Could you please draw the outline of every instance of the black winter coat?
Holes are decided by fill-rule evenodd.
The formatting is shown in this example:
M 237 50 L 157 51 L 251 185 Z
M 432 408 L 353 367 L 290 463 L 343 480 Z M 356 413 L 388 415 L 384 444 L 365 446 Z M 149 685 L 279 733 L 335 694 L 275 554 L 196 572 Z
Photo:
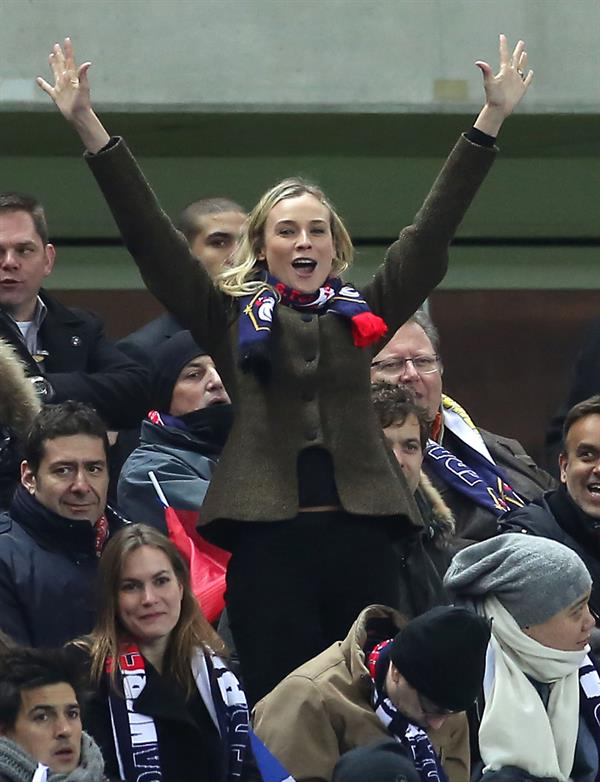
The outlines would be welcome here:
M 0 515 L 0 628 L 17 642 L 36 647 L 58 647 L 76 637 L 90 632 L 95 622 L 95 598 L 94 589 L 98 560 L 95 549 L 95 529 L 85 520 L 71 521 L 49 511 L 33 501 L 41 509 L 38 514 L 30 513 L 18 523 L 10 511 Z M 113 518 L 108 522 L 113 529 L 123 522 Z M 19 486 L 16 493 L 25 492 L 24 487 Z
M 85 310 L 68 308 L 42 291 L 39 295 L 48 309 L 39 333 L 42 346 L 49 354 L 44 363 L 44 372 L 55 392 L 54 402 L 60 402 L 70 399 L 88 403 L 94 407 L 110 428 L 116 429 L 137 425 L 147 412 L 146 392 L 147 388 L 146 371 L 107 340 L 101 319 L 93 313 Z M 14 346 L 25 365 L 28 375 L 41 375 L 39 365 L 33 360 L 21 338 L 17 325 L 0 309 L 0 335 Z

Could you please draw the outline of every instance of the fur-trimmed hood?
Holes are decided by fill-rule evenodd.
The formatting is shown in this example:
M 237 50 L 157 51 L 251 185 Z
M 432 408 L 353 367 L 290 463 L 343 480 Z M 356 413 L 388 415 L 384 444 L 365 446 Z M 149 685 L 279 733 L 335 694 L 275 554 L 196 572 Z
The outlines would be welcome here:
M 0 426 L 7 427 L 20 439 L 24 438 L 33 420 L 41 408 L 41 404 L 31 384 L 28 379 L 22 363 L 13 347 L 6 341 L 0 337 Z
M 452 512 L 441 496 L 439 492 L 422 470 L 417 491 L 420 491 L 422 497 L 430 510 L 429 518 L 425 519 L 426 525 L 432 528 L 433 535 L 432 536 L 434 542 L 439 546 L 443 547 L 447 546 L 450 540 L 455 534 L 455 521 Z

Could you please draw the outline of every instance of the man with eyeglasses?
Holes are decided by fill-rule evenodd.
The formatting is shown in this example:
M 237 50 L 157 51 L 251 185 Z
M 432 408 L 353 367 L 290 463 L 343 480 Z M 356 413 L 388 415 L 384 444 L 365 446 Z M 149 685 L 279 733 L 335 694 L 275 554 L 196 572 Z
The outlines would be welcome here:
M 336 643 L 291 673 L 254 708 L 255 732 L 298 782 L 330 782 L 336 762 L 347 752 L 393 736 L 423 782 L 447 777 L 450 782 L 466 782 L 469 778 L 468 728 L 464 710 L 470 707 L 480 692 L 490 630 L 488 621 L 464 609 L 444 606 L 434 608 L 407 623 L 394 609 L 378 605 L 363 609 L 344 641 Z
M 372 379 L 409 386 L 418 405 L 425 409 L 431 424 L 431 434 L 422 468 L 455 516 L 457 537 L 471 541 L 484 540 L 496 534 L 498 518 L 508 510 L 524 506 L 541 496 L 543 492 L 555 487 L 554 479 L 538 467 L 517 441 L 478 428 L 461 405 L 442 393 L 443 367 L 439 352 L 439 334 L 426 312 L 418 311 L 403 325 L 375 358 L 372 365 Z

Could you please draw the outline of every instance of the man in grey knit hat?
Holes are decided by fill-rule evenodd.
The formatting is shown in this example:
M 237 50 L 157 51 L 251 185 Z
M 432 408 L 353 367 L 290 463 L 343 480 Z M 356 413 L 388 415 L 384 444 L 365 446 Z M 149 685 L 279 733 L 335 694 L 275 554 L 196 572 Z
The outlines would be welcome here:
M 492 621 L 492 637 L 487 651 L 485 675 L 477 707 L 470 714 L 472 745 L 472 779 L 477 780 L 482 773 L 484 782 L 583 781 L 597 779 L 600 772 L 600 721 L 600 676 L 594 660 L 588 655 L 590 634 L 595 622 L 588 607 L 591 587 L 591 578 L 582 560 L 572 550 L 553 540 L 515 533 L 498 536 L 463 550 L 455 556 L 445 578 L 445 585 L 457 604 L 471 605 L 474 611 Z
M 459 603 L 477 602 L 492 594 L 512 616 L 521 628 L 542 624 L 580 600 L 585 595 L 588 599 L 592 582 L 586 567 L 578 555 L 566 546 L 549 539 L 513 533 L 502 535 L 466 548 L 454 557 L 444 579 L 444 583 L 449 592 L 457 598 Z

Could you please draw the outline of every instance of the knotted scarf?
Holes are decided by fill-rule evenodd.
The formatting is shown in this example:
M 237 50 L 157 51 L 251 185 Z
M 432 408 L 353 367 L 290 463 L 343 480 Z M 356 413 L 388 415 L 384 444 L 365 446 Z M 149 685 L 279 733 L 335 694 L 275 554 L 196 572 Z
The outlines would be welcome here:
M 366 347 L 380 339 L 387 332 L 387 327 L 383 319 L 372 313 L 367 303 L 355 288 L 338 278 L 328 278 L 316 292 L 306 294 L 285 285 L 268 274 L 264 286 L 256 292 L 240 299 L 239 348 L 241 368 L 245 371 L 256 371 L 260 373 L 268 369 L 270 363 L 269 346 L 272 325 L 277 304 L 282 304 L 305 312 L 330 312 L 348 319 L 351 323 L 353 342 L 356 347 Z
M 142 782 L 147 779 L 158 780 L 164 779 L 160 764 L 160 745 L 153 717 L 135 712 L 135 701 L 146 685 L 145 661 L 136 644 L 123 644 L 117 662 L 118 668 L 117 677 L 122 686 L 123 698 L 110 687 L 109 693 L 109 705 L 114 742 L 121 779 L 130 782 Z M 237 679 L 218 656 L 199 649 L 192 659 L 191 668 L 199 692 L 219 732 L 225 747 L 224 755 L 227 764 L 226 779 L 230 782 L 240 779 L 248 742 L 249 720 L 246 698 Z M 110 675 L 113 665 L 112 657 L 106 660 L 106 673 Z
M 407 749 L 422 782 L 447 782 L 447 777 L 426 732 L 419 726 L 412 724 L 401 713 L 388 697 L 385 688 L 385 680 L 390 662 L 389 655 L 392 638 L 377 645 L 370 654 L 368 660 L 368 668 L 373 684 L 373 707 L 377 716 L 389 732 Z
M 480 753 L 486 769 L 497 770 L 505 766 L 516 766 L 537 777 L 551 777 L 563 782 L 569 779 L 573 765 L 579 726 L 580 695 L 578 670 L 586 660 L 589 647 L 580 651 L 563 651 L 545 646 L 526 635 L 497 598 L 492 596 L 477 605 L 477 612 L 493 620 L 491 641 L 488 649 L 484 679 L 485 706 L 479 730 Z M 549 698 L 546 707 L 531 680 L 549 685 Z

